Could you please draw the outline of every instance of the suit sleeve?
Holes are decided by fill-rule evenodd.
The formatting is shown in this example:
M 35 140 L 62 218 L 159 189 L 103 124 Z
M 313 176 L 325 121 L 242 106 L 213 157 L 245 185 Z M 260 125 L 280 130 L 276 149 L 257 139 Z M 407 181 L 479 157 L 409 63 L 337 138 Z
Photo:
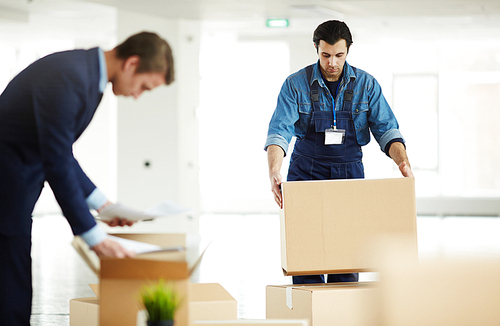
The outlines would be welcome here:
M 84 112 L 86 100 L 85 85 L 73 76 L 57 75 L 53 76 L 49 75 L 33 85 L 32 91 L 33 105 L 38 137 L 45 177 L 53 191 L 55 197 L 71 227 L 74 234 L 78 235 L 94 227 L 96 223 L 88 208 L 85 198 L 96 188 L 82 170 L 73 155 L 72 147 L 75 140 L 78 127 L 78 122 Z

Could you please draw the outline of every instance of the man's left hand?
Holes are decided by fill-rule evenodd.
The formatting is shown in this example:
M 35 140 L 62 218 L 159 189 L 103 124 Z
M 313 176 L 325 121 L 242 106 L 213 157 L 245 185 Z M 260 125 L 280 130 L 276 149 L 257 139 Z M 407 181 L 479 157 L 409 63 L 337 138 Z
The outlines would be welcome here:
M 105 223 L 109 226 L 111 227 L 122 226 L 120 227 L 127 226 L 132 226 L 135 222 L 136 221 L 131 221 L 125 218 L 116 217 L 111 220 L 108 221 L 100 220 Z M 99 212 L 105 207 L 114 203 L 111 202 L 109 201 L 106 203 L 97 210 Z
M 412 172 L 411 167 L 404 161 L 399 164 L 399 169 L 403 176 L 406 177 L 410 177 L 414 178 L 414 176 Z
M 136 222 L 123 218 L 116 217 L 111 220 L 107 221 L 102 220 L 102 222 L 106 223 L 108 226 L 112 227 L 119 226 L 123 227 L 124 226 L 131 226 Z

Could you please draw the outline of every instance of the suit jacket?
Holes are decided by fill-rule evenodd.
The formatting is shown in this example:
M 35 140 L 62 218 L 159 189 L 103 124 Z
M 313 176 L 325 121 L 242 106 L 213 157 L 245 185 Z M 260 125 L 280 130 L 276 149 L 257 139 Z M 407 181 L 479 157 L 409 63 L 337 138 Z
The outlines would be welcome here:
M 9 84 L 0 97 L 0 144 L 7 144 L 11 150 L 0 153 L 0 160 L 4 167 L 9 167 L 10 162 L 25 165 L 21 168 L 13 167 L 9 173 L 19 174 L 18 176 L 29 189 L 40 187 L 40 184 L 29 184 L 43 180 L 48 182 L 74 234 L 81 234 L 95 225 L 95 221 L 89 210 L 85 200 L 96 187 L 82 170 L 73 155 L 72 146 L 89 124 L 102 97 L 99 88 L 100 75 L 99 71 L 98 48 L 87 50 L 77 50 L 54 53 L 38 60 L 17 75 Z M 19 216 L 19 211 L 8 202 L 0 204 L 0 232 L 7 234 L 19 233 L 16 228 L 26 228 L 26 216 Z M 34 203 L 21 199 L 17 202 L 25 206 L 23 212 L 32 211 Z M 9 190 L 12 185 L 0 184 L 0 194 Z M 23 152 L 21 160 L 15 155 Z M 19 219 L 23 219 L 21 225 Z

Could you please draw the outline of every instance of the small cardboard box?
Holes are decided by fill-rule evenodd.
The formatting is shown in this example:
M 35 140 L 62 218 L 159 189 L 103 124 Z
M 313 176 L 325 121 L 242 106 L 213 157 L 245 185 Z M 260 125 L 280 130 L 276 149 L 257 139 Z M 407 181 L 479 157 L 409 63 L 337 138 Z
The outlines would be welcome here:
M 237 319 L 237 302 L 220 284 L 214 283 L 189 284 L 189 308 L 190 318 L 192 321 L 203 320 L 220 320 Z
M 405 236 L 413 240 L 413 255 L 418 256 L 417 243 L 415 189 L 413 178 L 397 178 L 393 179 L 366 180 L 360 179 L 343 180 L 283 182 L 282 186 L 283 200 L 283 208 L 280 212 L 281 242 L 281 263 L 285 275 L 305 275 L 375 271 L 373 257 L 367 254 L 367 248 L 374 237 L 387 236 Z
M 184 252 L 157 252 L 138 255 L 131 259 L 115 259 L 105 258 L 100 260 L 100 326 L 107 326 L 117 325 L 124 326 L 137 326 L 137 312 L 142 309 L 139 300 L 139 294 L 142 287 L 149 281 L 156 281 L 160 279 L 164 279 L 172 284 L 184 302 L 176 313 L 175 322 L 177 326 L 189 326 L 189 305 L 188 280 L 192 270 L 188 265 Z M 163 247 L 185 246 L 185 234 L 117 234 L 115 235 L 128 239 L 159 245 Z
M 500 325 L 500 263 L 497 258 L 483 259 L 462 256 L 453 259 L 449 258 L 437 260 L 422 261 L 418 264 L 413 261 L 409 262 L 403 257 L 388 263 L 381 273 L 381 313 L 382 317 L 380 325 L 389 326 L 418 326 L 422 325 L 431 326 L 459 326 L 474 325 L 489 326 Z
M 379 311 L 377 303 L 377 285 L 373 282 L 368 282 L 364 283 L 341 283 L 329 284 L 299 285 L 267 286 L 266 291 L 266 319 L 306 319 L 310 326 L 332 326 L 339 325 L 362 326 L 373 326 L 377 325 Z
M 82 298 L 74 299 L 70 300 L 70 313 L 69 318 L 70 322 L 70 326 L 99 326 L 99 302 L 97 297 L 90 297 L 88 298 Z
M 231 320 L 209 321 L 203 321 L 195 322 L 193 326 L 212 326 L 216 325 L 233 326 L 241 326 L 245 325 L 248 326 L 309 326 L 307 320 L 267 320 L 269 319 L 263 320 L 252 320 L 241 319 L 237 320 Z

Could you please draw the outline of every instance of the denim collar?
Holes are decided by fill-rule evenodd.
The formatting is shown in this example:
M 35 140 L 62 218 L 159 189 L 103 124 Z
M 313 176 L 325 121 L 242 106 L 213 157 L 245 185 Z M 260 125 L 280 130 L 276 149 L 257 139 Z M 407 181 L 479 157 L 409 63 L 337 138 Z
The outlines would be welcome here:
M 321 74 L 319 59 L 314 65 L 314 66 L 312 78 L 309 82 L 311 86 L 314 81 L 318 81 L 320 87 L 326 88 L 327 87 L 325 84 Z M 344 67 L 342 77 L 341 84 L 346 84 L 350 81 L 351 77 L 356 78 L 356 76 L 351 66 L 346 61 L 344 65 Z

